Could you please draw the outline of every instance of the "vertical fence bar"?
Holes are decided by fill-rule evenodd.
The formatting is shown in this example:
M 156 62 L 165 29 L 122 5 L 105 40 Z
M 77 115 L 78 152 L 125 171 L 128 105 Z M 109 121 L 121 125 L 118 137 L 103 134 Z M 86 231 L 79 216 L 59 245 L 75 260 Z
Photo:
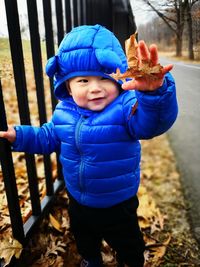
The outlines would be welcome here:
M 47 54 L 47 58 L 49 58 L 53 56 L 55 52 L 54 45 L 53 29 L 52 18 L 51 4 L 50 0 L 43 0 L 43 8 L 44 18 L 45 30 L 46 42 Z
M 33 63 L 36 86 L 37 100 L 39 113 L 40 125 L 41 125 L 47 121 L 46 111 L 45 106 L 45 101 L 44 90 L 43 77 L 42 64 L 41 49 L 39 32 L 38 21 L 37 7 L 36 0 L 30 0 L 32 1 L 27 0 L 28 16 L 30 33 L 31 41 L 32 59 Z M 46 188 L 46 194 L 48 195 L 52 195 L 53 193 L 53 187 L 52 174 L 50 157 L 49 155 L 43 155 L 45 172 Z
M 7 198 L 8 206 L 11 222 L 13 234 L 13 237 L 17 239 L 19 242 L 23 243 L 24 239 L 23 221 L 22 220 L 19 202 L 18 197 L 16 181 L 13 163 L 11 150 L 9 142 L 0 138 L 0 159 L 4 181 L 6 194 Z M 2 131 L 6 131 L 7 129 L 7 124 L 4 104 L 3 99 L 1 81 L 0 82 L 0 130 Z
M 56 8 L 56 13 L 57 29 L 57 39 L 58 45 L 59 45 L 63 38 L 64 34 L 63 19 L 63 11 L 62 0 L 55 0 Z
M 65 0 L 65 9 L 66 25 L 66 32 L 72 31 L 71 30 L 72 26 L 71 13 L 71 9 L 70 0 Z
M 78 21 L 78 25 L 82 25 L 82 19 L 83 21 L 82 17 L 82 13 L 83 15 L 82 10 L 83 6 L 82 5 L 82 0 L 77 0 L 77 13 Z
M 45 30 L 46 42 L 47 54 L 47 58 L 49 58 L 53 56 L 55 52 L 54 47 L 53 27 L 52 22 L 52 17 L 51 4 L 50 0 L 43 0 L 43 8 L 44 18 Z M 53 79 L 51 78 L 50 77 L 51 95 L 52 105 L 53 109 L 54 109 L 57 103 L 57 101 L 55 97 L 53 92 L 54 88 L 53 83 Z M 63 179 L 62 170 L 59 160 L 59 156 L 57 153 L 57 169 L 58 179 L 62 180 Z
M 93 24 L 93 17 L 92 8 L 93 10 L 91 0 L 85 0 L 86 4 L 86 24 Z
M 28 103 L 27 91 L 25 73 L 23 57 L 22 43 L 21 39 L 19 21 L 17 2 L 16 0 L 5 0 L 6 13 L 7 17 L 8 28 L 10 45 L 12 59 L 14 72 L 15 83 L 17 94 L 18 103 L 20 115 L 21 124 L 30 124 L 30 115 Z M 27 169 L 29 183 L 30 195 L 32 207 L 32 211 L 33 215 L 39 215 L 41 212 L 41 208 L 40 203 L 38 186 L 37 181 L 37 176 L 35 163 L 35 159 L 33 155 L 25 154 L 25 157 Z
M 28 14 L 29 26 L 31 41 L 31 46 L 32 56 L 34 71 L 36 87 L 37 97 L 38 108 L 39 114 L 40 124 L 41 124 L 45 123 L 47 119 L 45 105 L 44 87 L 43 80 L 42 62 L 41 51 L 40 39 L 38 25 L 38 18 L 36 0 L 30 0 L 32 1 L 27 0 L 27 6 Z
M 51 4 L 50 0 L 43 0 L 43 5 L 44 21 L 45 29 L 46 43 L 47 57 L 48 59 L 53 56 L 54 56 L 55 53 L 54 44 L 53 30 L 52 17 Z M 53 93 L 53 80 L 54 79 L 50 78 L 51 96 L 52 105 L 53 109 L 54 109 L 57 103 Z
M 74 27 L 78 26 L 78 5 L 77 0 L 73 0 L 73 13 Z
M 80 24 L 82 25 L 86 24 L 86 4 L 85 0 L 80 0 Z

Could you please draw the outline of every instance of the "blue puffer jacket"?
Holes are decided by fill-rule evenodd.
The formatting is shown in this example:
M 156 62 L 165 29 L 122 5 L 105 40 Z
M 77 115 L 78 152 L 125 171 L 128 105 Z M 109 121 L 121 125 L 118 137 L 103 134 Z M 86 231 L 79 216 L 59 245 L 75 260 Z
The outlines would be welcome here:
M 155 91 L 147 93 L 131 91 L 127 91 L 122 93 L 109 105 L 102 112 L 95 112 L 83 109 L 77 106 L 70 96 L 58 104 L 52 118 L 51 122 L 45 124 L 40 128 L 28 126 L 16 126 L 17 137 L 16 141 L 13 145 L 14 150 L 19 151 L 25 151 L 31 153 L 50 153 L 54 151 L 60 151 L 60 160 L 62 164 L 66 187 L 69 192 L 79 203 L 92 207 L 109 207 L 125 200 L 135 195 L 138 189 L 140 178 L 140 146 L 139 139 L 148 139 L 166 132 L 172 125 L 176 118 L 177 114 L 177 105 L 175 87 L 174 81 L 171 74 L 167 74 L 163 86 Z M 136 103 L 138 100 L 138 106 L 134 114 L 132 114 L 132 108 Z

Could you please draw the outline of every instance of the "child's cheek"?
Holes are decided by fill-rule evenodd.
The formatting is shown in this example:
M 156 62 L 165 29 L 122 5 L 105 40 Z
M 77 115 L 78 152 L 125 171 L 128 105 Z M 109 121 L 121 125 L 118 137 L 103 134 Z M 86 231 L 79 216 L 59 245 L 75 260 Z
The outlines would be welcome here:
M 87 98 L 85 94 L 82 94 L 81 93 L 77 94 L 74 98 L 74 100 L 76 103 L 77 104 L 81 107 L 85 107 L 85 106 L 87 102 Z

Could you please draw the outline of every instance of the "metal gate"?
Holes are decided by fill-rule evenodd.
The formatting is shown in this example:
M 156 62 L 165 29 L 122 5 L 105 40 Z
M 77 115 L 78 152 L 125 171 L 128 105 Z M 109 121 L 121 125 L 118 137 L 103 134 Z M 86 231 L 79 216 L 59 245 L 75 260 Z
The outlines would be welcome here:
M 57 192 L 64 186 L 61 169 L 58 162 L 57 178 L 53 183 L 52 176 L 50 156 L 46 155 L 43 158 L 45 172 L 46 188 L 46 196 L 40 202 L 35 159 L 34 155 L 25 154 L 25 158 L 29 185 L 31 204 L 32 209 L 31 215 L 27 221 L 23 223 L 19 202 L 15 173 L 10 145 L 7 141 L 0 138 L 0 160 L 5 186 L 13 235 L 17 240 L 24 244 L 27 239 L 30 235 L 34 225 L 38 222 L 52 202 Z M 114 31 L 117 36 L 123 45 L 124 41 L 129 35 L 135 31 L 135 27 L 134 18 L 130 6 L 129 0 L 65 0 L 54 0 L 56 15 L 57 43 L 60 43 L 65 33 L 70 31 L 75 26 L 86 24 L 94 24 L 99 23 Z M 10 46 L 16 91 L 19 110 L 20 123 L 26 125 L 31 124 L 27 93 L 27 88 L 25 72 L 23 50 L 17 0 L 5 0 L 5 4 Z M 45 101 L 42 63 L 41 54 L 41 38 L 39 33 L 37 0 L 27 0 L 27 11 L 29 26 L 32 57 L 38 107 L 39 118 L 40 126 L 47 121 Z M 46 49 L 47 57 L 48 58 L 54 55 L 55 38 L 52 25 L 52 1 L 48 0 L 42 0 L 44 17 Z M 7 123 L 1 80 L 0 81 L 0 130 L 7 130 Z M 53 110 L 57 102 L 52 93 L 51 99 Z M 53 83 L 50 78 L 51 93 L 53 90 Z

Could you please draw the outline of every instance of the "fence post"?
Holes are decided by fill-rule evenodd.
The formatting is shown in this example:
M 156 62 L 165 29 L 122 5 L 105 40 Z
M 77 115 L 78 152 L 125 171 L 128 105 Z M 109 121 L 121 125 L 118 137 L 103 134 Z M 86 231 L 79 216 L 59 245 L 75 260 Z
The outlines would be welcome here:
M 43 6 L 44 20 L 45 28 L 46 44 L 47 54 L 47 58 L 53 57 L 55 53 L 54 44 L 53 28 L 52 23 L 52 15 L 51 4 L 50 0 L 43 0 Z M 57 101 L 54 95 L 53 90 L 54 86 L 53 85 L 53 80 L 54 79 L 50 78 L 51 97 L 52 104 L 52 108 L 54 109 L 57 103 Z M 59 161 L 59 156 L 57 153 L 58 179 L 62 180 L 62 170 L 61 165 Z
M 58 45 L 59 45 L 63 38 L 64 34 L 63 19 L 63 11 L 62 0 L 55 0 L 56 8 L 56 13 L 57 29 L 57 39 Z
M 69 0 L 65 0 L 65 9 L 66 25 L 66 32 L 67 32 L 71 31 L 72 25 L 71 16 L 72 18 L 71 13 L 71 5 Z
M 86 0 L 81 0 L 80 5 L 80 14 L 81 18 L 80 19 L 81 25 L 86 24 Z
M 74 27 L 78 26 L 78 4 L 77 0 L 74 0 L 72 1 L 73 5 L 73 17 Z
M 43 5 L 44 21 L 45 29 L 46 45 L 47 55 L 47 59 L 55 55 L 54 43 L 53 30 L 52 23 L 52 17 L 51 4 L 50 0 L 43 0 Z M 53 109 L 54 109 L 57 103 L 53 93 L 53 82 L 52 78 L 50 78 L 51 96 L 52 105 Z
M 38 21 L 37 7 L 36 0 L 30 0 L 32 1 L 27 0 L 28 17 L 31 41 L 32 59 L 33 63 L 35 80 L 36 86 L 37 99 L 39 115 L 40 125 L 41 125 L 47 121 L 46 111 L 45 106 L 45 101 L 44 90 L 43 77 L 42 64 L 41 49 L 39 32 Z M 45 155 L 43 156 L 44 162 L 46 186 L 47 195 L 53 195 L 53 185 L 51 167 L 51 162 L 50 157 L 49 155 Z
M 17 0 L 5 0 L 6 13 L 8 26 L 9 38 L 11 53 L 14 72 L 15 83 L 16 87 L 17 95 L 20 117 L 21 124 L 30 125 L 30 115 L 28 103 L 27 91 L 24 65 L 23 56 L 22 44 L 20 32 L 19 19 L 17 3 Z M 25 153 L 25 157 L 27 169 L 29 184 L 30 194 L 31 198 L 32 212 L 33 215 L 37 215 L 41 214 L 41 209 L 39 195 L 38 185 L 37 180 L 37 176 L 34 155 L 26 154 Z
M 20 208 L 18 197 L 18 195 L 15 175 L 13 163 L 11 150 L 9 142 L 0 138 L 0 162 L 2 167 L 2 171 L 4 179 L 5 189 L 7 198 L 8 206 L 13 233 L 13 237 L 17 239 L 19 242 L 23 243 L 24 239 L 24 235 L 23 224 Z M 4 104 L 3 99 L 1 81 L 0 82 L 0 130 L 2 131 L 6 131 L 7 129 L 7 124 Z M 14 199 L 15 201 L 12 200 Z

